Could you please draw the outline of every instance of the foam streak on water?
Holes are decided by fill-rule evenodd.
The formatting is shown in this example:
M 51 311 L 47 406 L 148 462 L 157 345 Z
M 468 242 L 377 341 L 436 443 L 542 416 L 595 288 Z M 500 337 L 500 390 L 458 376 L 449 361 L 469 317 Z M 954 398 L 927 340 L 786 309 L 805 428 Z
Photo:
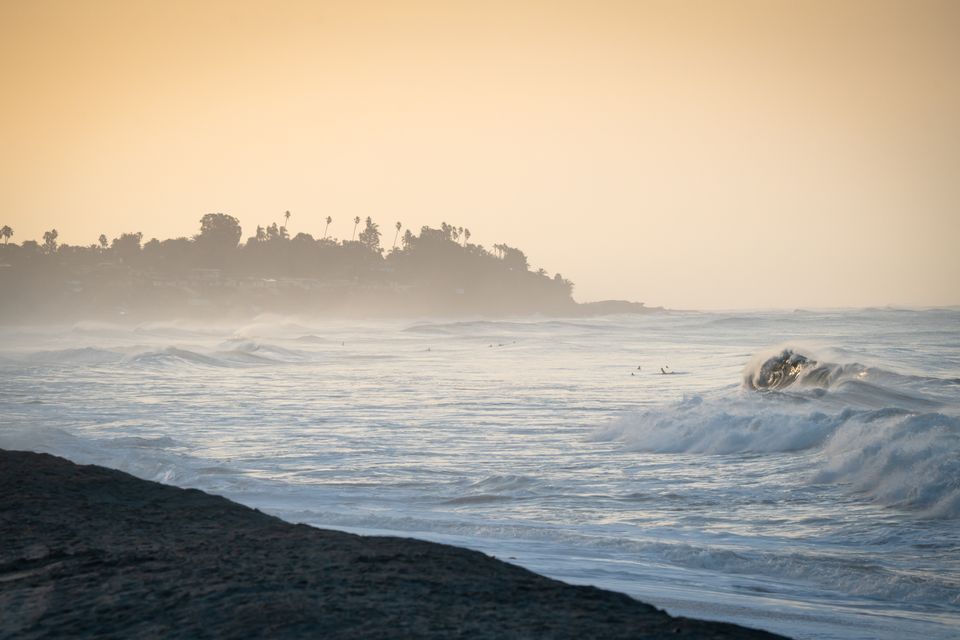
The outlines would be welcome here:
M 159 323 L 130 326 L 88 323 L 47 329 L 0 327 L 0 447 L 52 452 L 77 461 L 120 468 L 139 476 L 223 494 L 290 520 L 353 531 L 414 536 L 473 547 L 562 579 L 620 590 L 680 614 L 734 621 L 806 638 L 957 637 L 960 622 L 960 310 L 870 310 L 831 313 L 673 314 L 566 320 L 340 323 L 264 316 L 242 327 Z

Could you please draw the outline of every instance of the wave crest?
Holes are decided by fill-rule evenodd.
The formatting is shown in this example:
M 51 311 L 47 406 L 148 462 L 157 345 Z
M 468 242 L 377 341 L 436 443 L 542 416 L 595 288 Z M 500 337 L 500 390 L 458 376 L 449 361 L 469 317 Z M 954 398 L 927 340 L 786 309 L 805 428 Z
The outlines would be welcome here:
M 810 409 L 809 403 L 772 405 L 761 398 L 718 399 L 707 401 L 700 397 L 692 397 L 673 405 L 628 415 L 596 431 L 590 440 L 620 442 L 630 451 L 655 453 L 731 454 L 771 454 L 810 450 L 814 455 L 814 468 L 807 480 L 812 484 L 831 483 L 883 505 L 917 511 L 922 517 L 943 518 L 960 518 L 960 418 L 936 412 L 918 413 L 899 408 L 869 409 L 847 409 L 834 413 Z
M 764 393 L 725 393 L 705 399 L 697 395 L 675 404 L 632 413 L 594 432 L 592 440 L 621 442 L 629 450 L 657 453 L 732 454 L 770 454 L 809 450 L 816 457 L 808 482 L 833 484 L 887 506 L 916 510 L 926 517 L 960 518 L 960 420 L 943 390 L 954 386 L 952 379 L 907 375 L 854 363 L 844 364 L 824 362 L 808 351 L 784 346 L 755 356 L 743 370 L 743 387 Z
M 811 480 L 818 483 L 844 483 L 849 489 L 887 505 L 918 510 L 927 516 L 937 518 L 960 517 L 960 419 L 939 413 L 913 414 L 895 410 L 874 412 L 850 422 L 833 434 L 822 451 L 823 465 Z
M 841 381 L 862 378 L 868 374 L 868 368 L 858 363 L 846 364 L 821 363 L 812 355 L 793 348 L 785 348 L 771 355 L 762 353 L 752 359 L 744 369 L 743 377 L 744 387 L 756 390 L 781 390 L 794 385 L 805 387 L 829 388 Z
M 173 346 L 139 353 L 128 358 L 129 363 L 140 366 L 150 366 L 175 367 L 184 365 L 214 367 L 241 367 L 299 362 L 304 356 L 296 351 L 277 346 L 245 340 L 231 340 L 222 344 L 222 349 L 206 353 Z

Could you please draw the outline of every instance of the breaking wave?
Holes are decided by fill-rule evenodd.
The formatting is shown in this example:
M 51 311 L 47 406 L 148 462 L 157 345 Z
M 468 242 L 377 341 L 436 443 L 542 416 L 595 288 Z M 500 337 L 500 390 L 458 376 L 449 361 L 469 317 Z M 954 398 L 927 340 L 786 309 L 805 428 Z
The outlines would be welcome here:
M 136 365 L 153 367 L 160 366 L 197 365 L 214 367 L 231 366 L 220 359 L 189 350 L 175 347 L 168 347 L 163 349 L 144 352 L 132 356 L 127 359 L 128 363 Z
M 659 453 L 730 454 L 769 454 L 808 451 L 814 454 L 816 466 L 807 478 L 811 484 L 831 483 L 887 506 L 915 511 L 927 518 L 960 518 L 960 415 L 938 400 L 924 396 L 917 388 L 929 388 L 931 380 L 952 386 L 953 380 L 909 376 L 853 364 L 820 363 L 812 355 L 786 349 L 756 358 L 744 369 L 744 390 L 710 397 L 692 396 L 674 404 L 629 414 L 593 432 L 590 440 L 620 442 L 631 451 Z M 890 385 L 899 381 L 901 389 Z
M 305 355 L 301 352 L 270 344 L 240 339 L 227 340 L 223 345 L 226 349 L 218 353 L 230 356 L 244 355 L 272 361 L 279 361 L 290 362 L 302 360 Z
M 31 364 L 54 365 L 94 365 L 114 363 L 119 362 L 124 358 L 124 354 L 111 350 L 94 347 L 77 348 L 4 354 L 4 359 L 26 362 Z
M 743 376 L 744 387 L 756 390 L 782 390 L 792 386 L 807 388 L 829 388 L 846 381 L 861 379 L 889 373 L 867 367 L 858 363 L 840 364 L 819 361 L 813 354 L 794 348 L 787 347 L 773 353 L 762 353 L 755 356 L 745 368 Z
M 929 517 L 960 518 L 960 418 L 937 413 L 913 414 L 897 410 L 871 412 L 856 420 L 848 421 L 842 429 L 838 429 L 825 444 L 822 451 L 823 465 L 813 478 L 816 483 L 844 483 L 851 490 L 870 497 L 886 505 L 919 510 Z
M 138 366 L 159 367 L 193 366 L 216 367 L 238 367 L 288 363 L 303 360 L 301 353 L 281 347 L 244 340 L 230 340 L 223 344 L 221 349 L 206 353 L 178 347 L 170 347 L 138 353 L 127 358 L 127 363 Z

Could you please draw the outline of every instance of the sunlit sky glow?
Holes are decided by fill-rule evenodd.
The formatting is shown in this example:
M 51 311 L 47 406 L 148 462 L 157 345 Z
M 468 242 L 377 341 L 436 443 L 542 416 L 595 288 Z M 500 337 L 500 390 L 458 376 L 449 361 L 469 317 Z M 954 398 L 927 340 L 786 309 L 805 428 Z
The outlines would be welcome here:
M 960 304 L 960 3 L 948 1 L 744 2 L 319 2 L 179 1 L 57 2 L 33 0 L 0 3 L 0 141 L 0 223 L 14 227 L 14 241 L 37 238 L 54 226 L 63 242 L 85 244 L 135 229 L 159 238 L 195 234 L 203 212 L 227 212 L 241 219 L 245 237 L 291 210 L 290 231 L 322 234 L 324 217 L 333 216 L 332 235 L 349 238 L 354 215 L 416 228 L 446 221 L 468 227 L 479 244 L 503 242 L 525 249 L 533 265 L 573 279 L 578 300 L 625 298 L 682 308 Z

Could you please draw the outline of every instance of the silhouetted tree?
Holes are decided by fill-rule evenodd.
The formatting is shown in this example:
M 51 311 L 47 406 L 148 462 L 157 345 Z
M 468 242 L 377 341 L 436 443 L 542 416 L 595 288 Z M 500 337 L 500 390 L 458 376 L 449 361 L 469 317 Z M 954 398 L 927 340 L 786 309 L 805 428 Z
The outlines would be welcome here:
M 471 235 L 471 233 L 469 229 L 464 229 L 463 235 L 464 239 L 464 246 L 466 246 L 468 242 Z
M 104 234 L 100 234 L 98 241 L 100 250 L 106 250 L 109 245 L 108 237 Z
M 327 233 L 329 226 L 333 220 L 331 216 L 328 215 L 325 220 L 326 224 L 325 226 L 323 238 L 327 238 Z
M 277 223 L 273 223 L 266 228 L 267 241 L 276 241 L 289 239 L 286 229 L 277 225 Z
M 124 233 L 120 236 L 112 241 L 111 246 L 112 251 L 122 262 L 127 263 L 131 262 L 140 253 L 142 236 L 142 232 Z
M 56 229 L 49 230 L 43 234 L 43 241 L 44 239 L 43 248 L 46 253 L 54 253 L 57 248 L 57 243 L 58 233 Z
M 444 222 L 441 223 L 440 233 L 445 240 L 456 242 L 459 236 L 457 228 Z M 429 229 L 428 226 L 424 228 Z
M 4 225 L 0 230 L 0 234 L 4 239 L 4 244 L 7 244 L 8 240 L 12 237 L 14 233 L 12 228 L 8 225 Z
M 397 240 L 398 239 L 400 230 L 402 226 L 401 222 L 397 221 L 395 225 L 396 233 L 395 232 L 395 237 L 392 248 L 394 249 L 396 248 Z
M 283 230 L 287 230 L 288 226 L 289 219 L 291 216 L 290 210 L 286 210 L 284 214 L 285 223 L 283 228 L 285 229 Z
M 200 244 L 211 250 L 219 252 L 236 248 L 242 234 L 242 230 L 238 220 L 232 216 L 221 213 L 207 213 L 200 219 L 201 227 L 200 232 L 196 239 Z
M 354 219 L 355 225 L 352 237 L 351 236 L 351 241 L 355 240 L 356 234 L 356 230 L 361 220 L 359 216 L 356 216 Z
M 359 234 L 359 240 L 361 244 L 370 250 L 380 253 L 381 249 L 379 245 L 381 234 L 376 223 L 373 222 L 371 217 L 367 216 L 365 223 L 365 229 Z
M 499 245 L 502 256 L 501 258 L 506 266 L 510 269 L 518 271 L 528 271 L 528 261 L 524 253 L 520 250 L 504 244 Z

